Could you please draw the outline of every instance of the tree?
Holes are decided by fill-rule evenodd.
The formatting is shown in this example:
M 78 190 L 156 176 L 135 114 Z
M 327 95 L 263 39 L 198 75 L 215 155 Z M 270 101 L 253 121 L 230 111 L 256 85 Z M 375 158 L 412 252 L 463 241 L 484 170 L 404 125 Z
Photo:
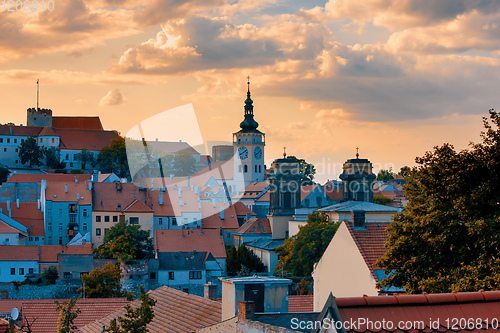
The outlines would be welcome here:
M 94 154 L 90 152 L 85 148 L 83 148 L 79 154 L 77 156 L 77 160 L 79 160 L 81 164 L 81 169 L 84 170 L 87 163 L 89 163 L 93 165 L 95 165 L 95 163 Z
M 312 285 L 311 281 L 307 280 L 304 278 L 302 278 L 300 282 L 297 285 L 295 289 L 298 295 L 311 295 L 313 294 L 312 289 Z
M 140 287 L 140 293 L 139 300 L 141 301 L 141 305 L 134 310 L 130 304 L 125 305 L 126 314 L 124 318 L 120 317 L 112 320 L 109 327 L 103 332 L 122 333 L 144 333 L 149 332 L 147 325 L 154 319 L 154 312 L 153 308 L 157 302 L 149 296 L 145 291 L 142 285 Z
M 183 177 L 188 176 L 196 172 L 196 162 L 193 156 L 193 155 L 186 153 L 179 153 L 174 155 L 173 160 L 173 165 L 175 172 L 175 176 L 179 177 Z
M 126 262 L 130 262 L 136 260 L 146 259 L 154 257 L 154 250 L 151 238 L 149 236 L 149 231 L 140 229 L 140 225 L 132 225 L 124 223 L 118 223 L 109 229 L 109 230 L 104 237 L 102 245 L 93 250 L 95 257 L 102 259 L 121 259 Z
M 305 178 L 303 182 L 304 185 L 311 184 L 313 183 L 314 176 L 316 172 L 316 170 L 313 164 L 306 162 L 305 159 L 300 159 L 294 156 L 288 156 L 287 158 L 296 160 L 299 164 L 299 168 L 300 172 L 304 175 Z
M 263 272 L 267 271 L 267 268 L 257 256 L 243 244 L 236 249 L 234 246 L 226 248 L 226 252 L 227 256 L 226 261 L 226 267 L 228 274 L 235 275 L 237 274 L 241 276 L 249 275 L 253 272 Z
M 118 177 L 123 178 L 130 178 L 130 174 L 125 143 L 125 139 L 120 136 L 112 140 L 110 146 L 104 147 L 100 152 L 98 156 L 97 163 L 99 166 L 100 171 L 107 173 L 114 172 Z
M 381 282 L 382 287 L 392 285 L 402 287 L 409 293 L 420 293 L 424 291 L 431 293 L 457 291 L 498 290 L 500 286 L 500 214 L 499 210 L 500 194 L 497 187 L 500 182 L 500 116 L 495 110 L 490 110 L 491 125 L 487 118 L 483 118 L 485 129 L 481 134 L 482 142 L 478 144 L 471 144 L 469 149 L 458 152 L 448 143 L 416 159 L 417 166 L 412 169 L 405 188 L 408 204 L 401 213 L 396 215 L 392 224 L 388 227 L 389 237 L 387 253 L 374 265 L 386 268 L 386 274 L 392 274 Z
M 51 266 L 47 268 L 44 268 L 44 270 L 42 274 L 42 278 L 43 282 L 44 285 L 55 284 L 59 276 L 58 273 L 56 266 L 52 266 L 54 265 Z
M 374 203 L 384 205 L 388 205 L 386 204 L 390 203 L 394 202 L 394 200 L 390 198 L 381 195 L 377 195 L 375 196 L 374 197 Z
M 30 137 L 23 142 L 22 142 L 19 148 L 19 154 L 20 160 L 22 165 L 28 163 L 30 167 L 35 166 L 39 166 L 43 164 L 43 159 L 45 155 L 45 148 L 38 146 L 36 138 Z
M 66 162 L 64 162 L 60 161 L 60 149 L 55 147 L 52 147 L 47 149 L 45 153 L 46 155 L 46 164 L 48 168 L 55 169 L 64 169 L 66 166 Z
M 80 312 L 80 309 L 73 310 L 76 304 L 76 300 L 74 298 L 68 301 L 64 301 L 62 304 L 57 301 L 53 301 L 57 305 L 57 309 L 59 312 L 59 316 L 57 322 L 57 333 L 69 333 L 76 332 L 77 327 L 74 323 L 74 321 L 77 317 Z
M 394 175 L 392 171 L 393 170 L 387 170 L 381 169 L 383 170 L 380 170 L 377 176 L 377 180 L 380 181 L 388 181 L 392 179 L 394 179 Z
M 411 168 L 407 166 L 403 166 L 402 168 L 401 166 L 400 172 L 398 174 L 404 177 L 406 177 L 410 174 L 411 170 Z
M 1 184 L 7 181 L 8 177 L 10 173 L 9 169 L 2 167 L 0 167 L 0 184 Z
M 328 222 L 326 214 L 314 213 L 308 215 L 307 224 L 302 227 L 296 235 L 285 240 L 284 244 L 276 249 L 279 258 L 279 262 L 274 271 L 277 274 L 283 270 L 291 273 L 295 277 L 309 277 L 312 272 L 314 264 L 319 261 L 334 235 L 340 224 Z
M 122 285 L 120 281 L 121 274 L 120 261 L 113 265 L 111 262 L 106 263 L 102 268 L 94 268 L 89 274 L 83 275 L 82 280 L 84 287 L 78 289 L 78 292 L 85 293 L 85 297 L 90 298 L 111 298 L 126 297 L 130 300 L 133 299 L 134 295 L 126 290 L 122 290 Z

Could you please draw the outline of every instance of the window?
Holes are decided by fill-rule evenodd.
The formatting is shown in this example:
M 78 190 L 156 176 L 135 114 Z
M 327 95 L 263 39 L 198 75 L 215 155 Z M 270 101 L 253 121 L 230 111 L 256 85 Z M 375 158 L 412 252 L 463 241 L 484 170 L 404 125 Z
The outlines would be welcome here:
M 70 163 L 70 167 L 73 167 L 73 163 L 71 161 Z
M 139 218 L 137 217 L 130 217 L 130 223 L 131 225 L 135 224 L 139 224 Z
M 156 273 L 155 272 L 151 272 L 150 275 L 150 279 L 152 280 L 156 279 Z
M 15 150 L 16 153 L 19 151 L 17 147 Z
M 66 154 L 65 156 L 65 160 L 69 160 L 69 154 Z
M 63 213 L 63 212 L 62 208 L 59 208 L 59 217 L 62 217 Z
M 40 138 L 40 143 L 43 143 L 44 141 L 44 139 L 42 138 Z
M 72 214 L 70 214 L 69 217 L 69 223 L 76 223 L 76 215 Z
M 17 143 L 17 138 L 14 138 L 14 143 Z
M 29 241 L 33 241 L 33 237 L 30 236 L 29 239 Z
M 37 235 L 35 238 L 35 241 L 39 241 L 39 237 Z
M 72 273 L 70 272 L 64 272 L 63 274 L 63 278 L 66 279 L 71 279 L 72 277 Z
M 54 143 L 55 143 L 55 138 L 51 138 L 51 142 Z
M 109 216 L 104 216 L 104 222 L 109 222 L 110 220 Z
M 159 218 L 159 223 L 158 221 L 159 225 L 161 225 L 163 224 L 162 218 Z
M 10 138 L 7 138 L 7 143 L 10 143 Z
M 21 143 L 24 143 L 25 139 L 21 139 Z
M 261 165 L 259 165 L 258 168 L 259 171 L 257 172 L 261 173 L 262 172 L 261 169 Z
M 177 225 L 177 221 L 176 218 L 173 218 L 172 221 L 172 225 Z
M 24 268 L 19 268 L 19 275 L 24 275 Z
M 34 274 L 34 269 L 33 268 L 29 268 L 29 274 Z
M 174 280 L 174 276 L 175 278 L 174 273 L 174 272 L 169 272 L 169 280 Z
M 7 152 L 7 148 L 4 148 L 4 152 Z
M 96 223 L 97 222 L 101 222 L 101 216 L 97 215 L 95 218 Z
M 87 223 L 83 223 L 82 231 L 83 229 L 83 231 L 87 231 Z
M 47 210 L 47 216 L 49 216 L 50 218 L 51 214 L 51 210 L 49 207 Z
M 52 223 L 49 222 L 47 228 L 48 231 L 51 231 L 52 229 Z
M 87 217 L 88 215 L 87 209 L 83 209 L 83 217 Z
M 104 235 L 106 235 L 108 233 L 109 229 L 110 228 L 105 228 L 104 231 Z
M 189 279 L 201 279 L 202 277 L 202 272 L 200 271 L 190 271 L 189 274 Z
M 258 166 L 256 165 L 255 165 L 255 172 L 256 174 L 258 170 Z
M 247 173 L 248 171 L 248 166 L 246 165 L 244 165 L 244 173 Z
M 96 228 L 96 236 L 100 236 L 101 234 L 101 228 Z
M 15 275 L 15 268 L 11 268 L 10 271 L 10 275 Z
M 118 222 L 118 216 L 113 216 L 112 222 L 113 221 L 114 222 Z
M 61 237 L 59 237 L 59 245 L 62 245 L 63 241 L 63 238 Z
M 63 230 L 62 223 L 59 223 L 59 230 L 62 231 Z

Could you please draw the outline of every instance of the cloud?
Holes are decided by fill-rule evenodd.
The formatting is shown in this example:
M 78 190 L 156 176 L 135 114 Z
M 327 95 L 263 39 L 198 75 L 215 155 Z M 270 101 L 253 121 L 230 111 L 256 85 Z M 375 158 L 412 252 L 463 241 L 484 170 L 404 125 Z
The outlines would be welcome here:
M 110 105 L 114 106 L 123 104 L 126 101 L 118 89 L 113 89 L 108 92 L 106 96 L 105 96 L 101 99 L 99 104 L 102 106 Z

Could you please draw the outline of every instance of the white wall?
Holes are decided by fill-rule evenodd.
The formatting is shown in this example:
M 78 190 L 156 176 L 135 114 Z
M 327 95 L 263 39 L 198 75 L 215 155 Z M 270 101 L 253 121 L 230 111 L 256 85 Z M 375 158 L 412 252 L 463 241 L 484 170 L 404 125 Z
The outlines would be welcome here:
M 206 271 L 204 270 L 201 271 L 202 273 L 201 279 L 189 279 L 189 271 L 182 271 L 178 270 L 174 271 L 160 270 L 158 272 L 158 283 L 162 285 L 175 287 L 180 285 L 189 284 L 193 285 L 200 284 L 206 284 Z M 169 272 L 174 272 L 174 280 L 169 280 Z
M 348 297 L 361 296 L 365 294 L 369 296 L 378 296 L 378 291 L 375 281 L 358 248 L 350 234 L 346 224 L 342 223 L 326 250 L 321 259 L 316 266 L 312 274 L 314 281 L 314 311 L 321 311 L 331 291 L 335 297 Z
M 307 224 L 307 221 L 289 221 L 289 237 L 293 237 L 294 236 L 299 232 L 300 228 L 301 227 Z
M 9 261 L 5 260 L 6 261 L 0 261 L 0 282 L 24 281 L 25 277 L 24 276 L 29 273 L 29 268 L 33 268 L 33 273 L 38 273 L 38 265 L 37 261 L 31 261 L 13 260 Z M 19 268 L 24 268 L 24 274 L 19 274 Z M 11 276 L 11 268 L 15 268 L 15 274 Z
M 21 244 L 19 238 L 19 234 L 13 233 L 3 233 L 5 234 L 0 234 L 0 245 L 25 245 L 25 237 L 23 244 Z

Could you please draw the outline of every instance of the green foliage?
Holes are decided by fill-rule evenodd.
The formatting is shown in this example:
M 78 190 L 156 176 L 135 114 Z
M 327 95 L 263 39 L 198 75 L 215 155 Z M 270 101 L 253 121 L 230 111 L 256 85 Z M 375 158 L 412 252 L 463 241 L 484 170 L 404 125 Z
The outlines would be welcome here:
M 22 142 L 19 148 L 19 157 L 22 165 L 28 163 L 30 167 L 35 166 L 39 166 L 43 164 L 43 160 L 45 155 L 45 149 L 37 145 L 37 139 L 33 137 L 30 137 L 23 142 Z
M 311 295 L 313 294 L 313 290 L 311 281 L 304 278 L 297 284 L 297 285 L 295 289 L 298 295 Z
M 229 275 L 234 275 L 245 276 L 250 275 L 254 272 L 266 272 L 267 268 L 257 256 L 243 244 L 236 249 L 234 246 L 226 248 L 226 252 L 227 256 L 226 261 L 226 268 Z
M 392 179 L 394 179 L 394 175 L 392 171 L 393 170 L 387 170 L 381 169 L 383 170 L 380 170 L 377 176 L 377 180 L 380 181 L 388 181 Z
M 44 271 L 42 274 L 43 284 L 46 285 L 51 284 L 55 284 L 59 276 L 58 273 L 56 266 L 51 266 L 49 267 L 44 269 Z
M 300 172 L 304 175 L 305 179 L 304 185 L 311 184 L 312 184 L 316 170 L 313 164 L 306 162 L 305 159 L 300 159 L 294 156 L 287 156 L 287 158 L 297 160 L 295 161 L 299 162 L 299 166 Z
M 62 169 L 66 168 L 66 162 L 64 162 L 60 161 L 60 149 L 55 147 L 51 147 L 51 148 L 46 149 L 45 153 L 46 155 L 46 164 L 48 168 L 55 169 Z
M 140 287 L 140 293 L 139 300 L 141 300 L 141 305 L 134 310 L 128 303 L 125 307 L 126 311 L 125 317 L 120 317 L 112 320 L 109 327 L 103 332 L 122 333 L 144 333 L 149 332 L 147 325 L 154 319 L 154 312 L 153 308 L 157 302 L 149 296 L 145 291 L 142 285 Z
M 411 169 L 411 168 L 407 166 L 403 166 L 402 168 L 401 166 L 400 172 L 398 174 L 404 177 L 406 177 L 410 175 Z
M 88 162 L 89 163 L 92 165 L 95 165 L 96 163 L 94 156 L 94 154 L 90 152 L 85 148 L 83 148 L 80 153 L 76 156 L 76 159 L 81 162 L 81 169 L 84 170 Z
M 174 155 L 173 167 L 174 167 L 176 177 L 181 177 L 190 175 L 196 172 L 196 162 L 193 156 L 193 155 L 186 153 L 179 153 Z
M 0 168 L 0 185 L 5 182 L 6 182 L 8 177 L 10 173 L 10 172 L 7 168 L 1 167 Z
M 340 224 L 328 222 L 327 218 L 325 214 L 314 213 L 308 215 L 308 219 L 307 224 L 300 228 L 299 232 L 294 236 L 286 239 L 284 244 L 275 250 L 279 257 L 279 262 L 274 271 L 276 273 L 281 273 L 283 270 L 290 273 L 295 277 L 307 277 L 311 275 L 315 263 L 319 261 L 334 235 Z
M 390 198 L 384 196 L 380 196 L 376 195 L 374 197 L 374 203 L 384 205 L 394 202 L 394 200 Z
M 384 286 L 393 285 L 403 287 L 409 293 L 420 293 L 424 291 L 431 293 L 458 291 L 497 290 L 500 288 L 500 259 L 499 255 L 500 233 L 500 221 L 499 212 L 500 192 L 497 187 L 500 182 L 500 116 L 495 110 L 490 110 L 490 118 L 496 128 L 491 125 L 487 118 L 483 118 L 486 131 L 482 133 L 482 144 L 471 144 L 470 149 L 457 152 L 447 143 L 416 159 L 418 166 L 412 169 L 405 190 L 409 201 L 402 213 L 396 215 L 393 222 L 388 229 L 389 234 L 388 249 L 386 253 L 375 265 L 386 268 L 386 274 L 393 273 L 380 284 Z
M 124 223 L 118 223 L 110 228 L 104 237 L 102 246 L 93 249 L 93 252 L 96 257 L 102 259 L 121 259 L 127 262 L 144 259 L 154 258 L 154 250 L 151 238 L 149 236 L 149 231 L 140 229 L 140 225 L 131 225 Z
M 122 136 L 112 140 L 110 146 L 104 147 L 100 152 L 98 156 L 97 163 L 101 172 L 108 173 L 114 172 L 118 177 L 130 179 L 130 174 L 126 151 L 125 140 Z
M 62 304 L 57 301 L 53 301 L 57 305 L 57 309 L 59 312 L 59 316 L 57 322 L 57 333 L 69 333 L 76 332 L 77 327 L 74 323 L 74 321 L 77 317 L 80 312 L 80 309 L 73 310 L 76 304 L 76 299 L 72 299 L 64 302 Z
M 82 281 L 84 285 L 86 298 L 113 298 L 126 297 L 129 299 L 133 299 L 134 295 L 126 290 L 122 290 L 122 285 L 120 280 L 121 274 L 120 261 L 119 261 L 114 265 L 108 261 L 102 268 L 94 268 L 89 274 L 82 276 Z M 83 294 L 83 287 L 77 290 Z

